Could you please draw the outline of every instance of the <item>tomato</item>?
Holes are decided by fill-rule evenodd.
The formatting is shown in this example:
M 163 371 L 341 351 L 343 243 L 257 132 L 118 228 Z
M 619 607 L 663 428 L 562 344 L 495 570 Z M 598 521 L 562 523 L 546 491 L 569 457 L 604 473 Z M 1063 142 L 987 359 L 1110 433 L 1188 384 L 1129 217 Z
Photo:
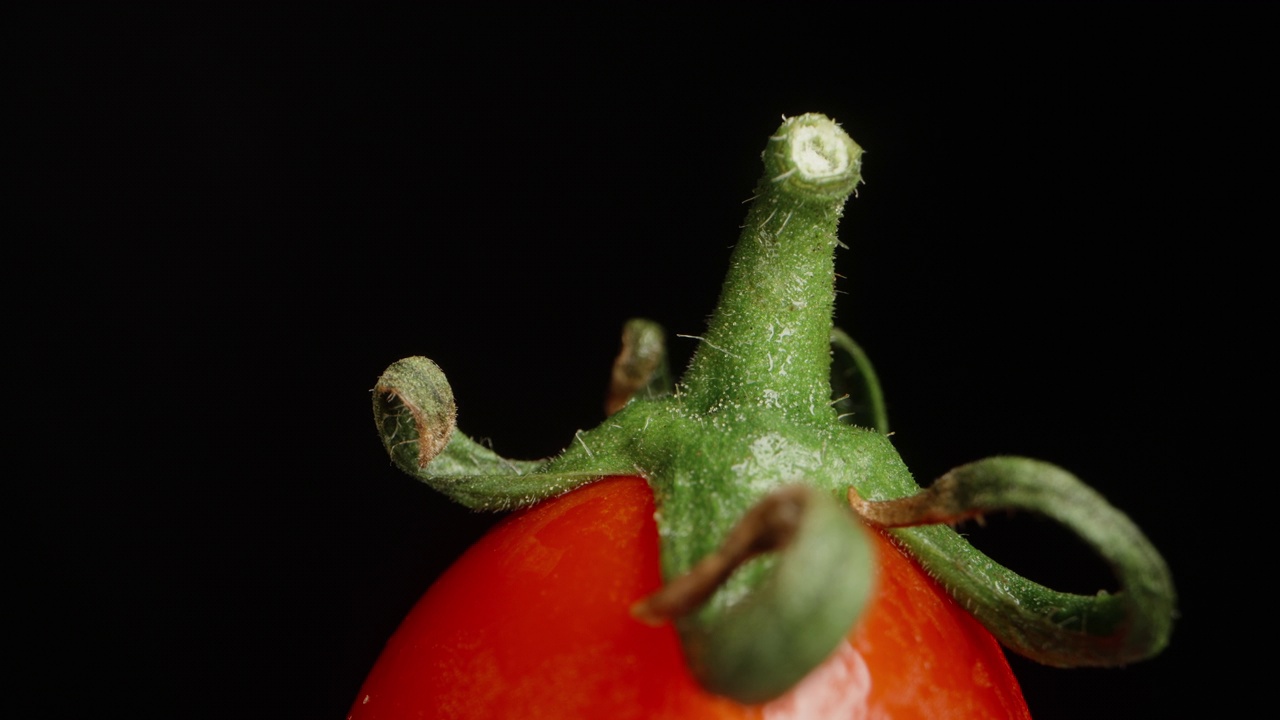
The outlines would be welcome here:
M 1072 474 L 1047 462 L 1016 456 L 989 457 L 954 468 L 922 489 L 891 442 L 877 379 L 863 351 L 833 323 L 834 251 L 842 207 L 861 180 L 861 149 L 831 118 L 810 114 L 784 120 L 761 154 L 765 165 L 715 311 L 679 383 L 672 384 L 660 326 L 643 318 L 628 323 L 614 368 L 605 423 L 577 432 L 562 453 L 539 460 L 509 460 L 456 429 L 457 407 L 443 369 L 424 355 L 397 360 L 379 377 L 372 394 L 374 421 L 389 457 L 401 470 L 474 510 L 518 511 L 475 546 L 427 592 L 389 643 L 354 703 L 352 719 L 429 717 L 666 718 L 1025 718 L 1029 715 L 1002 648 L 1054 666 L 1117 666 L 1151 657 L 1167 645 L 1177 598 L 1164 560 L 1131 520 Z M 948 524 L 996 510 L 1035 511 L 1066 525 L 1113 566 L 1120 590 L 1083 595 L 1056 591 L 1020 577 L 974 548 Z
M 872 531 L 881 564 L 871 606 L 834 655 L 787 695 L 760 706 L 746 706 L 705 692 L 688 672 L 676 633 L 669 624 L 653 628 L 631 617 L 630 605 L 660 587 L 658 548 L 652 495 L 644 479 L 631 477 L 603 480 L 507 517 L 465 554 L 426 592 L 391 638 L 354 701 L 348 720 L 390 720 L 400 718 L 727 718 L 1029 718 L 1018 683 L 995 639 L 882 533 Z

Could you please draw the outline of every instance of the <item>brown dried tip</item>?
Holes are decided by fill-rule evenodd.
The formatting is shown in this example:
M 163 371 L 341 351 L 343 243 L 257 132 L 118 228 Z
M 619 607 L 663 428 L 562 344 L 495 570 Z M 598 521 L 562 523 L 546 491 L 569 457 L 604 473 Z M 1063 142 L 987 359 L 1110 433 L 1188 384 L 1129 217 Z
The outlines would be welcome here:
M 656 592 L 634 604 L 631 609 L 632 616 L 650 625 L 659 625 L 669 619 L 687 614 L 705 602 L 740 565 L 759 554 L 783 549 L 794 536 L 802 520 L 813 490 L 804 486 L 791 486 L 771 493 L 751 508 L 733 528 L 718 549 L 698 562 L 688 571 L 669 582 Z
M 949 476 L 942 476 L 930 486 L 913 495 L 884 501 L 868 501 L 863 499 L 854 487 L 848 489 L 848 501 L 853 510 L 867 523 L 876 527 L 891 528 L 935 524 L 949 524 L 972 518 L 981 519 L 982 508 L 967 506 L 959 499 L 957 482 Z

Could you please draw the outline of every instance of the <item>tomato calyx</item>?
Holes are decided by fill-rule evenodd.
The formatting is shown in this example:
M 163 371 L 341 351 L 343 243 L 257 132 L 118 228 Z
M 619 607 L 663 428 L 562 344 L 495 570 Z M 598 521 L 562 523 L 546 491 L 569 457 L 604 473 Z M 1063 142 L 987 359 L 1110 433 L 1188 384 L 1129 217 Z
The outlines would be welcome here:
M 765 165 L 715 311 L 685 373 L 672 384 L 661 327 L 646 319 L 628 322 L 614 370 L 605 423 L 576 434 L 562 453 L 543 460 L 509 460 L 455 430 L 456 408 L 444 371 L 424 356 L 401 359 L 385 371 L 373 391 L 375 420 L 389 455 L 400 468 L 468 507 L 499 511 L 528 506 L 611 475 L 639 475 L 649 482 L 655 498 L 664 588 L 635 606 L 641 618 L 673 620 L 692 670 L 704 687 L 742 702 L 754 703 L 780 696 L 830 655 L 862 612 L 874 578 L 874 557 L 862 522 L 891 528 L 896 539 L 1007 647 L 1045 663 L 1064 666 L 1125 664 L 1158 653 L 1168 641 L 1175 595 L 1164 560 L 1131 521 L 1071 474 L 1047 463 L 1021 458 L 993 458 L 956 469 L 923 491 L 893 449 L 876 375 L 861 348 L 832 322 L 838 225 L 847 200 L 861 181 L 861 149 L 834 121 L 813 113 L 784 121 L 761 154 Z M 979 552 L 947 525 L 968 514 L 999 508 L 1037 511 L 1065 524 L 1092 545 L 1116 569 L 1120 592 L 1093 596 L 1060 593 L 1023 579 Z

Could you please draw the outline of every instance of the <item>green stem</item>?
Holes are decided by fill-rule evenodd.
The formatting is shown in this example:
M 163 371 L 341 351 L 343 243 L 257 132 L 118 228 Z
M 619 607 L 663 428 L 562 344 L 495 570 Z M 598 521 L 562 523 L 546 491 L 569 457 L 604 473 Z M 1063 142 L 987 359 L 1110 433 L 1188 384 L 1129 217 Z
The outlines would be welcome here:
M 708 412 L 733 411 L 745 405 L 776 408 L 798 417 L 825 416 L 830 406 L 830 337 L 834 295 L 834 248 L 839 244 L 835 233 L 847 197 L 861 180 L 861 148 L 831 120 L 818 115 L 805 115 L 787 121 L 771 139 L 763 155 L 766 168 L 732 259 L 719 302 L 679 390 L 690 405 Z

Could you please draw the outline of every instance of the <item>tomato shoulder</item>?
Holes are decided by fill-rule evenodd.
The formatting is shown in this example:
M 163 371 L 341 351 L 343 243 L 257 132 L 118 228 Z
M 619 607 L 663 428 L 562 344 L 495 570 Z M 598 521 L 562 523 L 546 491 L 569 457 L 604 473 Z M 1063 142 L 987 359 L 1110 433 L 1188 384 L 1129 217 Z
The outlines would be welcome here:
M 350 720 L 430 716 L 444 718 L 675 718 L 930 717 L 1029 717 L 1016 681 L 996 641 L 881 534 L 876 533 L 882 568 L 873 605 L 834 656 L 789 694 L 763 706 L 744 706 L 701 690 L 686 668 L 674 629 L 644 625 L 630 616 L 630 604 L 661 586 L 652 494 L 642 478 L 610 478 L 507 517 L 467 552 L 425 592 L 388 643 L 353 703 Z

